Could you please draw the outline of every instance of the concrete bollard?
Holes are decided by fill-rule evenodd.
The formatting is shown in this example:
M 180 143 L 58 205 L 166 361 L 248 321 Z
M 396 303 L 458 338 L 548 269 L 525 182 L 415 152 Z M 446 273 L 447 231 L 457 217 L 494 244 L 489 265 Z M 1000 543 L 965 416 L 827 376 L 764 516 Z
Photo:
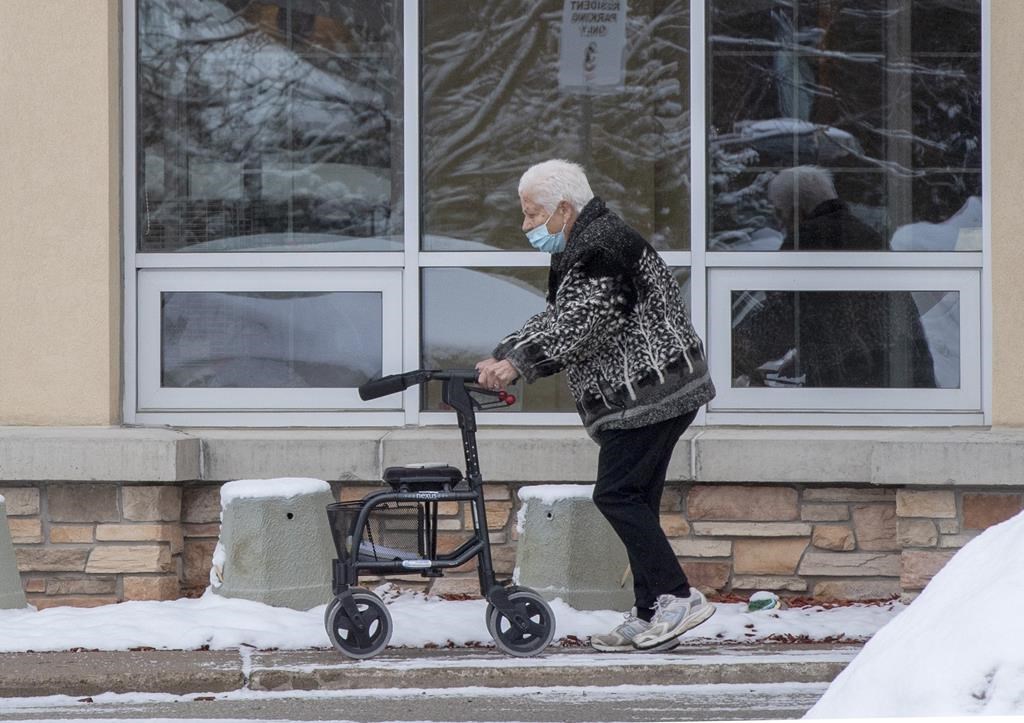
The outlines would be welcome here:
M 4 497 L 0 495 L 0 609 L 19 609 L 27 606 L 15 555 L 7 517 L 6 503 Z
M 612 528 L 592 501 L 593 485 L 541 485 L 520 488 L 519 493 L 521 504 L 517 520 L 518 537 L 515 582 L 534 589 L 549 600 L 559 598 L 578 610 L 628 610 L 633 604 L 632 576 L 628 572 L 628 561 L 625 549 Z
M 282 478 L 262 480 L 240 480 L 227 483 L 221 489 L 221 530 L 211 572 L 211 588 L 217 594 L 227 597 L 249 599 L 270 605 L 306 610 L 328 602 L 331 597 L 331 566 L 335 553 L 325 509 L 327 505 L 335 501 L 328 484 L 323 480 Z

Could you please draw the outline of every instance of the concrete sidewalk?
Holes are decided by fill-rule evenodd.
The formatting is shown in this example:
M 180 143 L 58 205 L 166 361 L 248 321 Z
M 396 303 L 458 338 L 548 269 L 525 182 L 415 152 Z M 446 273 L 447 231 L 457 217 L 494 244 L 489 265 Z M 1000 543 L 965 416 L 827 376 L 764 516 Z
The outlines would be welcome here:
M 244 689 L 259 691 L 380 689 L 385 688 L 525 687 L 709 684 L 727 683 L 752 684 L 795 682 L 831 682 L 860 650 L 856 645 L 790 645 L 776 643 L 751 645 L 687 646 L 661 654 L 600 654 L 588 649 L 554 649 L 536 658 L 511 658 L 491 649 L 456 649 L 448 650 L 390 649 L 369 661 L 348 661 L 332 650 L 260 651 L 249 648 L 221 651 L 161 651 L 20 653 L 0 654 L 0 697 L 26 697 L 52 695 L 90 696 L 105 692 L 158 692 L 176 694 L 216 693 Z

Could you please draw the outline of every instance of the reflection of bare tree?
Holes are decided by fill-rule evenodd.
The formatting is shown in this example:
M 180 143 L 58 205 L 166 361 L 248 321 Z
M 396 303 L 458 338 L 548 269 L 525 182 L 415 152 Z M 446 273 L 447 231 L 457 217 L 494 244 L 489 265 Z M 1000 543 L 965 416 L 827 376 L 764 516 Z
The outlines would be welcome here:
M 689 126 L 687 49 L 689 44 L 688 3 L 683 0 L 638 0 L 629 4 L 624 86 L 606 95 L 584 96 L 558 88 L 561 1 L 508 0 L 482 5 L 478 14 L 467 14 L 455 4 L 434 0 L 423 7 L 423 161 L 425 228 L 430 233 L 480 241 L 499 248 L 520 248 L 521 240 L 514 232 L 520 222 L 514 184 L 528 164 L 551 157 L 567 157 L 584 163 L 594 188 L 660 247 L 685 248 L 688 231 Z
M 348 3 L 321 3 L 319 16 L 298 11 L 292 2 L 259 2 L 244 0 L 148 0 L 139 4 L 139 137 L 146 177 L 142 195 L 145 230 L 155 235 L 150 241 L 170 247 L 217 237 L 214 215 L 223 214 L 224 233 L 237 232 L 338 230 L 347 223 L 358 236 L 359 218 L 373 212 L 373 205 L 391 206 L 387 198 L 353 197 L 352 185 L 301 191 L 268 207 L 267 189 L 262 186 L 267 164 L 284 170 L 303 190 L 316 184 L 315 174 L 302 184 L 302 175 L 319 166 L 346 164 L 370 169 L 387 179 L 393 164 L 391 139 L 396 129 L 397 54 L 390 3 L 374 3 L 372 11 L 348 8 Z M 210 199 L 198 194 L 194 178 L 204 168 L 227 175 L 224 190 Z M 231 186 L 241 187 L 233 198 Z

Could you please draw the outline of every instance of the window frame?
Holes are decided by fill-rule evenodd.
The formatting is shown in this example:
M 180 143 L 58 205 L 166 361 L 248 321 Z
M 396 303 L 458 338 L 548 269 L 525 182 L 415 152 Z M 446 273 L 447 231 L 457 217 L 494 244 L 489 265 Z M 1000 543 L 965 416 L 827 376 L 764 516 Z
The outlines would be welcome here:
M 420 250 L 420 9 L 418 0 L 403 0 L 403 206 L 404 246 L 402 252 L 314 253 L 137 253 L 137 54 L 137 1 L 122 2 L 122 93 L 123 371 L 122 415 L 126 424 L 167 424 L 181 426 L 324 426 L 347 427 L 454 424 L 454 414 L 420 411 L 421 395 L 416 386 L 404 392 L 398 409 L 347 411 L 304 409 L 300 411 L 180 410 L 149 411 L 141 406 L 140 382 L 153 358 L 142 349 L 141 281 L 149 269 L 173 275 L 220 274 L 226 279 L 261 271 L 314 269 L 341 277 L 356 273 L 383 280 L 400 273 L 401 351 L 394 362 L 407 370 L 420 366 L 420 273 L 423 268 L 446 266 L 548 266 L 544 255 L 525 250 L 482 252 L 425 252 Z M 966 252 L 905 252 L 820 253 L 707 252 L 707 151 L 706 32 L 707 0 L 690 0 L 690 251 L 663 252 L 668 265 L 690 267 L 690 306 L 694 328 L 713 353 L 709 319 L 721 315 L 710 293 L 710 281 L 759 270 L 827 268 L 842 275 L 872 269 L 921 274 L 974 271 L 978 279 L 977 316 L 972 321 L 961 311 L 962 328 L 975 323 L 979 342 L 969 368 L 978 370 L 972 382 L 980 399 L 978 407 L 950 412 L 887 408 L 845 413 L 823 406 L 815 411 L 722 409 L 719 402 L 699 411 L 695 424 L 735 425 L 892 426 L 990 425 L 992 421 L 991 181 L 990 0 L 981 0 L 982 203 L 983 207 L 982 250 Z M 490 413 L 479 416 L 481 425 L 579 425 L 576 413 Z M 729 379 L 714 376 L 720 393 Z M 961 367 L 969 349 L 962 347 Z
M 253 396 L 273 407 L 287 411 L 370 410 L 400 410 L 400 402 L 393 396 L 362 402 L 353 388 L 275 388 L 255 387 L 233 388 L 169 388 L 161 386 L 162 317 L 162 294 L 169 292 L 368 292 L 381 295 L 382 328 L 381 345 L 382 374 L 400 373 L 401 331 L 401 273 L 397 270 L 367 273 L 359 269 L 247 269 L 225 274 L 214 268 L 205 268 L 184 274 L 175 269 L 149 269 L 140 272 L 138 281 L 139 351 L 138 405 L 140 412 L 186 409 L 201 411 L 235 411 L 251 409 Z
M 973 352 L 980 346 L 980 329 L 977 325 L 959 324 L 959 387 L 946 389 L 886 388 L 810 388 L 732 387 L 729 383 L 732 373 L 732 292 L 746 290 L 801 291 L 951 291 L 959 293 L 960 318 L 979 318 L 980 275 L 974 269 L 838 268 L 805 268 L 714 268 L 709 272 L 710 334 L 707 342 L 713 377 L 724 382 L 718 386 L 718 395 L 709 405 L 709 412 L 746 411 L 768 409 L 781 413 L 825 409 L 835 412 L 862 413 L 866 412 L 925 413 L 935 410 L 970 412 L 980 408 L 981 398 L 979 379 L 980 356 Z

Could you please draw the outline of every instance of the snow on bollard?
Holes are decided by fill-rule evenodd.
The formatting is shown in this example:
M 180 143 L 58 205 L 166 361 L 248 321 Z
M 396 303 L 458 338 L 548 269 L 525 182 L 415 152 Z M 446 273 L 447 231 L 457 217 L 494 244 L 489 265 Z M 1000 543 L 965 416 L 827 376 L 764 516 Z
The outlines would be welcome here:
M 262 480 L 242 480 L 226 483 L 221 489 L 221 534 L 214 554 L 211 582 L 211 590 L 220 596 L 249 599 L 271 605 L 306 610 L 328 602 L 331 597 L 331 564 L 335 554 L 325 510 L 327 505 L 335 501 L 327 481 L 301 478 L 279 478 Z
M 27 603 L 22 587 L 21 579 L 17 567 L 12 540 L 8 523 L 5 498 L 0 495 L 0 609 L 18 609 L 26 607 Z
M 559 598 L 577 610 L 628 610 L 634 599 L 632 581 L 625 549 L 612 528 L 592 501 L 594 485 L 560 485 L 530 486 L 519 489 L 520 508 L 517 518 L 518 543 L 514 582 L 532 588 L 549 600 Z

